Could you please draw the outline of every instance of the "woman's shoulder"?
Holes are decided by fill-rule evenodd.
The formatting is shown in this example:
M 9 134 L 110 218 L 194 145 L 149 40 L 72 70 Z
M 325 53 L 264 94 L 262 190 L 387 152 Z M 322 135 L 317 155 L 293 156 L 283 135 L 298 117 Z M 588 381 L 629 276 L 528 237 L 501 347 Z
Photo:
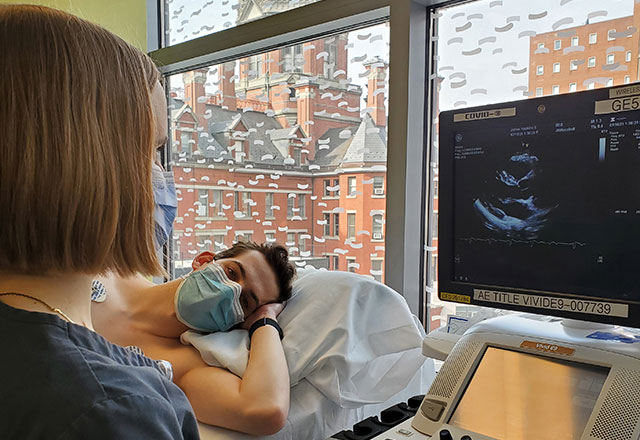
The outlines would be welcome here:
M 171 415 L 176 420 L 189 420 L 192 416 L 189 403 L 180 390 L 163 376 L 153 360 L 127 349 L 110 343 L 96 333 L 83 327 L 67 323 L 54 316 L 40 313 L 26 312 L 12 315 L 12 320 L 0 319 L 0 347 L 4 354 L 0 367 L 0 395 L 12 402 L 12 410 L 0 416 L 0 425 L 8 429 L 14 421 L 23 420 L 26 413 L 36 420 L 49 420 L 51 430 L 61 432 L 87 418 L 101 417 L 102 410 L 112 413 L 118 409 L 140 415 L 145 407 L 152 412 Z M 0 438 L 19 438 L 15 436 L 0 435 Z

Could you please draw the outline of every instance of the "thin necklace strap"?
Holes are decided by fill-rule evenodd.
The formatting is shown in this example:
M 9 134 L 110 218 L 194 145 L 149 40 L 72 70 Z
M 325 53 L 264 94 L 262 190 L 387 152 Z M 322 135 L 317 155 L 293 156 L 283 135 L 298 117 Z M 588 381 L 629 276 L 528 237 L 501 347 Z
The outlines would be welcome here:
M 59 315 L 74 325 L 76 323 L 66 315 L 63 311 L 58 308 L 55 308 L 51 306 L 44 301 L 38 298 L 25 294 L 13 292 L 8 292 L 4 293 L 0 293 L 0 296 L 15 296 L 24 297 L 33 300 L 42 304 L 47 307 L 51 311 Z

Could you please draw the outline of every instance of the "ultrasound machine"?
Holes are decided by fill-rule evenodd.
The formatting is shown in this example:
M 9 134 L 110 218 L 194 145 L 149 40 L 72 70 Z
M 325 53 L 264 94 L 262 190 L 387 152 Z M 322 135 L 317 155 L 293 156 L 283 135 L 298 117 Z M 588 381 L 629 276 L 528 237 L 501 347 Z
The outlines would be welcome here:
M 404 403 L 333 437 L 350 440 L 492 440 L 638 440 L 640 435 L 640 331 L 640 289 L 637 279 L 640 271 L 640 85 L 623 86 L 443 112 L 439 116 L 440 165 L 439 226 L 439 296 L 442 300 L 523 312 L 490 319 L 471 327 L 453 347 L 424 398 Z

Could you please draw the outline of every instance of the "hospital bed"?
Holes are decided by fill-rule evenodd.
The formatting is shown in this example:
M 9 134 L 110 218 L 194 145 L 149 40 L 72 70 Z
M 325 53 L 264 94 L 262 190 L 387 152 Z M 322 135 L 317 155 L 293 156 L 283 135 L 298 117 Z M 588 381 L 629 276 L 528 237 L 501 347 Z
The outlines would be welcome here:
M 388 287 L 369 278 L 351 273 L 311 269 L 302 269 L 294 283 L 293 296 L 278 319 L 284 331 L 283 345 L 291 377 L 291 396 L 290 411 L 284 428 L 277 434 L 263 438 L 276 440 L 295 439 L 324 439 L 341 430 L 350 428 L 353 424 L 388 407 L 418 394 L 424 394 L 435 377 L 433 361 L 422 356 L 422 343 L 425 333 L 417 318 L 412 315 L 403 297 Z M 186 332 L 182 338 L 183 343 L 193 345 L 207 364 L 228 369 L 238 376 L 242 376 L 248 359 L 249 338 L 245 330 L 235 330 L 230 332 L 201 335 L 194 332 Z M 252 439 L 256 437 L 224 429 L 200 424 L 202 440 L 235 440 Z

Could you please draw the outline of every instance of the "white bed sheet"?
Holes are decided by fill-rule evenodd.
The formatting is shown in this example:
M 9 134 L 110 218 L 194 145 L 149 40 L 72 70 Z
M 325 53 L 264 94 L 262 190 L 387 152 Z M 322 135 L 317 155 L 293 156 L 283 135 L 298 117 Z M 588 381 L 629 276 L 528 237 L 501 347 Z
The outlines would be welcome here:
M 303 379 L 291 389 L 291 399 L 290 410 L 285 427 L 275 435 L 258 437 L 208 425 L 199 424 L 201 440 L 248 440 L 258 438 L 268 440 L 324 440 L 336 433 L 345 429 L 351 429 L 352 425 L 387 408 L 419 394 L 425 394 L 435 377 L 434 363 L 432 359 L 425 359 L 425 363 L 412 379 L 407 387 L 384 402 L 377 404 L 364 405 L 356 408 L 343 408 L 325 396 L 308 381 Z

